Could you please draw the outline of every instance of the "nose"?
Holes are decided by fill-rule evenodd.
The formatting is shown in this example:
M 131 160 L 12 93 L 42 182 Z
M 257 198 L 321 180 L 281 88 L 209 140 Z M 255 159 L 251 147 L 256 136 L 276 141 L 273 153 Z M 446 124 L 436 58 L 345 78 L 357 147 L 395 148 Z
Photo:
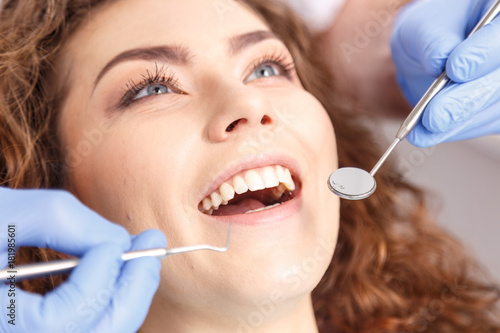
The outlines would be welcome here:
M 218 103 L 214 103 L 213 108 L 213 116 L 208 125 L 208 137 L 211 142 L 222 142 L 254 130 L 263 129 L 272 130 L 276 128 L 278 120 L 270 99 L 266 94 L 255 87 L 242 86 L 229 92 L 227 90 L 222 92 L 223 96 Z

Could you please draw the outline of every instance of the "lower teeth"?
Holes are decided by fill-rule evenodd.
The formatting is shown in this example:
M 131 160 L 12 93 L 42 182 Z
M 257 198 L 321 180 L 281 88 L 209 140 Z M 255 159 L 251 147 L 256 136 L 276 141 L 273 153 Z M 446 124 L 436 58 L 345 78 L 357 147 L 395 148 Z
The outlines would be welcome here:
M 279 206 L 282 203 L 276 203 L 276 204 L 260 208 L 254 210 L 250 210 L 246 212 L 245 213 L 245 214 L 250 213 L 257 212 L 265 210 Z

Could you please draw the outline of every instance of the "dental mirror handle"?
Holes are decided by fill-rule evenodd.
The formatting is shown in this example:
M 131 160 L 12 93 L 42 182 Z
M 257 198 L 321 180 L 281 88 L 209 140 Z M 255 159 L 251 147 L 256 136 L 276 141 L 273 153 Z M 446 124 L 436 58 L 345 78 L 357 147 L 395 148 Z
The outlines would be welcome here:
M 425 109 L 430 102 L 441 90 L 449 84 L 450 80 L 444 71 L 431 85 L 401 125 L 396 135 L 396 138 L 391 145 L 370 172 L 373 177 L 380 167 L 385 161 L 393 150 L 394 150 L 398 143 L 405 139 L 405 138 L 416 125 Z
M 397 145 L 400 142 L 407 136 L 416 125 L 425 109 L 432 99 L 444 88 L 451 82 L 445 71 L 431 84 L 431 85 L 404 121 L 396 135 L 396 138 L 391 145 L 370 172 L 373 177 L 377 171 Z M 481 28 L 492 21 L 500 12 L 500 0 L 497 0 L 490 8 L 470 33 L 467 38 L 468 38 Z

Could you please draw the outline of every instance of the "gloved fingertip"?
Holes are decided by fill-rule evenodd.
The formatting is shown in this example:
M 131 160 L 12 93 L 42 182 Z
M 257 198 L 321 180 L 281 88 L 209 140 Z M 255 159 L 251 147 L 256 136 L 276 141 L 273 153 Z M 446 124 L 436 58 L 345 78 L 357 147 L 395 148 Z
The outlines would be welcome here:
M 151 288 L 156 289 L 160 282 L 160 273 L 162 266 L 161 260 L 157 260 L 153 257 L 143 257 L 145 258 L 140 258 L 134 262 L 126 262 L 126 269 L 130 271 L 141 272 L 137 275 L 143 276 L 137 280 L 139 281 L 143 281 L 147 280 L 149 284 L 152 284 Z
M 121 225 L 111 222 L 92 212 L 90 218 L 94 218 L 92 228 L 82 222 L 78 227 L 79 228 L 78 232 L 81 237 L 86 239 L 90 238 L 89 246 L 95 246 L 109 243 L 114 244 L 120 248 L 124 252 L 131 248 L 131 241 L 129 232 Z
M 123 252 L 128 251 L 132 245 L 132 241 L 128 232 L 125 228 L 119 225 L 116 226 L 119 227 L 116 232 L 110 240 L 110 241 L 115 242 L 119 246 L 122 251 Z
M 453 82 L 460 83 L 466 82 L 470 80 L 470 73 L 471 65 L 468 60 L 464 57 L 458 54 L 453 53 L 449 58 L 446 64 L 446 71 L 447 75 Z
M 127 331 L 136 332 L 146 318 L 154 296 L 159 286 L 161 278 L 160 272 L 161 270 L 161 261 L 151 257 L 144 257 L 128 261 L 124 265 L 113 300 L 114 306 L 113 310 L 110 315 L 105 321 L 101 323 L 104 328 L 111 325 L 107 323 L 112 323 L 119 319 L 119 325 L 111 324 L 121 333 L 126 327 Z M 128 318 L 124 322 L 123 318 Z
M 93 278 L 95 272 L 99 272 L 101 281 L 105 277 L 115 279 L 120 270 L 120 268 L 123 263 L 121 256 L 124 251 L 118 246 L 115 244 L 109 243 L 99 245 L 89 250 L 80 260 L 78 266 L 74 269 L 69 278 L 69 281 L 78 286 L 82 290 L 92 290 L 95 283 Z
M 496 39 L 500 31 L 500 23 L 497 19 L 483 27 L 456 47 L 450 55 L 446 66 L 447 74 L 453 81 L 462 83 L 477 79 L 493 71 L 498 68 L 499 61 L 497 56 L 500 44 L 492 42 Z
M 417 134 L 415 130 L 414 130 L 408 134 L 406 138 L 406 140 L 414 146 L 421 148 L 423 148 L 427 147 L 426 143 L 422 136 Z
M 453 122 L 453 116 L 449 110 L 454 108 L 452 105 L 446 104 L 443 105 L 437 101 L 429 105 L 427 109 L 424 113 L 422 117 L 422 124 L 429 132 L 434 133 L 443 133 L 447 131 L 452 126 Z M 433 105 L 438 105 L 442 107 L 438 108 Z
M 438 77 L 442 73 L 445 68 L 447 60 L 449 56 L 456 47 L 461 41 L 458 36 L 452 35 L 447 35 L 446 38 L 441 38 L 437 40 L 431 45 L 429 45 L 423 54 L 423 62 L 424 70 L 430 75 L 434 77 Z
M 465 44 L 465 43 L 458 46 L 449 57 L 446 66 L 446 73 L 451 80 L 458 83 L 464 83 L 478 78 L 486 72 L 484 68 L 486 64 L 488 55 L 480 46 L 474 47 Z
M 153 248 L 165 248 L 167 245 L 167 241 L 165 236 L 163 232 L 159 230 L 155 229 L 149 229 L 144 231 L 133 239 L 132 244 L 131 250 L 139 250 Z
M 414 129 L 410 132 L 406 138 L 407 141 L 413 145 L 420 148 L 425 148 L 433 146 L 441 142 L 440 140 L 441 134 L 435 134 L 431 133 L 427 130 L 420 124 Z
M 160 284 L 161 276 L 162 262 L 153 257 L 142 257 L 144 258 L 139 258 L 126 262 L 123 268 L 121 277 L 118 283 L 118 293 L 121 294 L 120 290 L 126 293 L 128 297 L 135 299 L 148 295 L 153 296 Z M 130 287 L 135 286 L 134 289 Z

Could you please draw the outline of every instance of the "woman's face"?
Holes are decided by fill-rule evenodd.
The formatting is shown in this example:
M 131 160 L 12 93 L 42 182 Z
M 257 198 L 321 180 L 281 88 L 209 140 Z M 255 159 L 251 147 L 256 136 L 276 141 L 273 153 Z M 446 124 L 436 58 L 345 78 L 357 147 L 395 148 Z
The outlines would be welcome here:
M 158 228 L 165 232 L 170 247 L 207 243 L 220 246 L 224 244 L 228 226 L 233 223 L 229 250 L 225 253 L 203 251 L 170 257 L 163 261 L 162 283 L 157 294 L 163 306 L 206 307 L 208 303 L 214 309 L 229 305 L 235 309 L 269 297 L 272 291 L 282 295 L 280 302 L 298 302 L 304 299 L 317 284 L 330 262 L 336 242 L 339 219 L 339 201 L 327 188 L 327 178 L 337 167 L 337 154 L 333 128 L 325 110 L 315 97 L 304 90 L 293 68 L 293 59 L 285 46 L 253 12 L 238 2 L 197 0 L 169 1 L 145 0 L 121 0 L 98 8 L 65 45 L 58 66 L 61 82 L 69 89 L 59 118 L 59 133 L 69 167 L 68 186 L 84 203 L 108 219 L 122 225 L 135 234 L 149 228 Z M 281 203 L 277 206 L 254 212 L 249 211 Z

